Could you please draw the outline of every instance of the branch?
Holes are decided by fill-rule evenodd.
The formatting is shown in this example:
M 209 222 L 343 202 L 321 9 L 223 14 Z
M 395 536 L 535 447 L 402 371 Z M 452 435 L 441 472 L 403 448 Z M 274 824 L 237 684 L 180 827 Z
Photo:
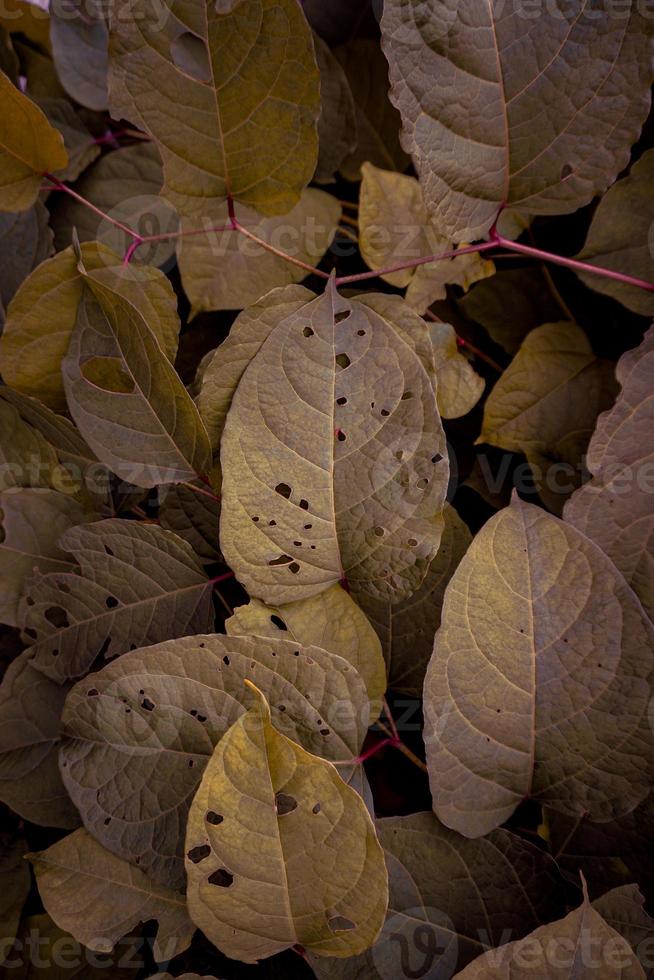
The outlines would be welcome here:
M 494 240 L 447 251 L 441 253 L 399 263 L 368 272 L 336 278 L 335 282 L 336 286 L 357 282 L 385 275 L 406 269 L 410 269 L 434 262 L 455 258 L 460 255 L 471 254 L 479 252 L 484 252 L 496 247 Z
M 278 249 L 252 233 L 241 224 L 235 216 L 232 219 L 232 225 L 233 229 L 244 235 L 244 236 L 258 244 L 264 249 L 288 262 L 301 268 L 309 274 L 315 275 L 327 281 L 331 278 L 329 274 Z

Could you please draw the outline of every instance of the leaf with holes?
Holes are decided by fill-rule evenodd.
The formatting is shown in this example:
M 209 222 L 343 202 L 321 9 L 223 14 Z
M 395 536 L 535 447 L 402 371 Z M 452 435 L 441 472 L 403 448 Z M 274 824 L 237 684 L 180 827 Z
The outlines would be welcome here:
M 654 616 L 654 510 L 648 473 L 654 459 L 654 445 L 652 439 L 652 379 L 654 368 L 654 327 L 650 327 L 641 345 L 623 355 L 615 371 L 621 390 L 614 406 L 600 417 L 590 443 L 586 462 L 594 478 L 574 494 L 565 507 L 564 517 L 596 542 L 618 567 L 638 595 L 650 616 Z
M 417 698 L 421 698 L 425 672 L 433 649 L 434 636 L 440 624 L 442 607 L 445 590 L 455 570 L 472 540 L 470 532 L 453 507 L 446 505 L 444 509 L 444 528 L 439 550 L 432 562 L 421 586 L 412 596 L 396 603 L 376 599 L 366 596 L 360 597 L 361 607 L 379 635 L 389 672 L 389 686 L 395 691 Z
M 298 944 L 319 955 L 352 956 L 372 945 L 382 927 L 388 899 L 388 880 L 383 855 L 371 819 L 360 796 L 343 781 L 333 766 L 302 748 L 273 727 L 270 710 L 264 696 L 251 684 L 253 705 L 230 729 L 217 745 L 191 806 L 185 843 L 189 911 L 194 922 L 220 950 L 230 957 L 252 963 Z
M 427 256 L 445 253 L 456 247 L 427 213 L 420 184 L 412 177 L 377 168 L 368 162 L 361 167 L 363 177 L 360 194 L 359 222 L 361 255 L 372 270 L 400 264 L 407 264 Z M 446 298 L 446 286 L 455 284 L 466 290 L 476 281 L 494 275 L 495 265 L 478 253 L 471 253 L 444 261 L 434 262 L 383 274 L 382 278 L 391 284 L 406 289 L 405 300 L 411 308 L 422 314 L 436 301 Z
M 386 857 L 390 887 L 389 906 L 384 927 L 374 947 L 356 958 L 341 960 L 311 956 L 311 965 L 319 980 L 386 980 L 404 975 L 408 961 L 425 977 L 447 977 L 482 953 L 487 946 L 501 944 L 508 935 L 522 935 L 562 912 L 565 907 L 559 896 L 560 878 L 554 861 L 533 845 L 504 830 L 496 830 L 482 840 L 471 842 L 444 828 L 431 812 L 377 820 L 376 829 Z
M 404 149 L 412 154 L 428 206 L 448 239 L 472 241 L 486 235 L 502 205 L 527 214 L 559 214 L 572 212 L 606 189 L 626 164 L 650 108 L 652 22 L 637 5 L 617 17 L 609 2 L 590 6 L 576 1 L 564 9 L 557 3 L 521 17 L 507 5 L 495 6 L 484 0 L 464 0 L 456 5 L 447 0 L 386 0 L 381 23 L 383 48 L 390 65 L 391 99 L 402 115 Z M 588 134 L 592 133 L 593 150 L 589 153 Z
M 84 676 L 96 664 L 124 653 L 129 649 L 171 638 L 208 630 L 213 626 L 212 587 L 188 545 L 175 535 L 155 526 L 111 519 L 70 529 L 59 539 L 59 547 L 71 555 L 79 565 L 79 572 L 56 572 L 33 576 L 19 610 L 20 625 L 30 645 L 30 660 L 38 670 L 59 682 Z
M 190 946 L 194 928 L 188 917 L 185 896 L 152 882 L 143 872 L 108 852 L 85 829 L 79 829 L 43 851 L 27 855 L 34 868 L 40 896 L 46 910 L 58 926 L 70 933 L 87 948 L 100 952 L 111 952 L 119 941 L 140 923 L 153 919 L 159 921 L 154 951 L 157 960 L 173 958 Z
M 149 0 L 119 0 L 110 25 L 110 108 L 114 118 L 127 118 L 144 129 L 156 140 L 162 156 L 165 179 L 163 193 L 184 217 L 194 220 L 196 226 L 210 214 L 227 219 L 226 196 L 265 215 L 285 214 L 297 203 L 300 193 L 314 174 L 317 155 L 316 123 L 319 112 L 319 80 L 311 34 L 297 0 L 206 0 L 190 5 L 167 1 L 160 7 L 158 22 L 153 21 Z
M 62 169 L 67 165 L 68 157 L 61 134 L 50 124 L 41 109 L 17 88 L 4 73 L 0 71 L 0 92 L 3 108 L 3 127 L 0 139 L 0 210 L 5 211 L 23 211 L 33 207 L 39 192 L 43 173 Z
M 448 472 L 444 437 L 431 380 L 416 354 L 389 322 L 364 303 L 340 297 L 331 283 L 324 294 L 278 322 L 249 364 L 235 391 L 221 442 L 222 487 L 221 540 L 224 556 L 250 594 L 272 605 L 307 598 L 346 578 L 353 590 L 387 597 L 407 595 L 419 586 L 439 545 Z
M 596 358 L 584 332 L 573 323 L 544 324 L 528 334 L 515 358 L 497 382 L 485 404 L 482 430 L 478 440 L 514 452 L 523 452 L 527 458 L 542 500 L 555 513 L 560 515 L 566 499 L 583 480 L 583 458 L 599 414 L 612 403 L 614 392 L 613 370 L 610 362 Z
M 62 363 L 62 374 L 69 410 L 80 431 L 100 460 L 125 481 L 143 487 L 191 480 L 207 475 L 212 463 L 207 434 L 194 404 L 146 321 L 137 308 L 97 277 L 89 276 L 82 294 L 68 352 Z
M 648 794 L 654 756 L 647 710 L 651 694 L 654 630 L 634 593 L 600 549 L 570 525 L 515 497 L 510 507 L 493 516 L 475 538 L 451 580 L 424 685 L 425 739 L 434 810 L 445 824 L 470 837 L 479 837 L 508 819 L 522 799 L 530 797 L 570 815 L 585 810 L 590 820 L 607 821 L 629 812 Z
M 354 666 L 365 682 L 372 708 L 371 722 L 377 719 L 381 711 L 381 702 L 386 690 L 386 669 L 379 640 L 366 617 L 341 586 L 334 585 L 318 596 L 285 604 L 282 608 L 269 606 L 254 598 L 246 605 L 238 607 L 224 625 L 229 635 L 254 635 L 288 639 L 307 645 L 315 645 L 342 657 Z
M 86 828 L 108 849 L 172 888 L 184 885 L 183 838 L 190 803 L 216 744 L 246 709 L 245 677 L 254 681 L 269 698 L 276 727 L 314 753 L 337 762 L 357 756 L 369 722 L 368 699 L 363 680 L 345 660 L 327 651 L 282 639 L 210 635 L 186 637 L 129 653 L 75 686 L 65 705 L 61 765 L 65 784 L 82 813 Z M 127 797 L 124 782 L 127 773 L 133 782 Z

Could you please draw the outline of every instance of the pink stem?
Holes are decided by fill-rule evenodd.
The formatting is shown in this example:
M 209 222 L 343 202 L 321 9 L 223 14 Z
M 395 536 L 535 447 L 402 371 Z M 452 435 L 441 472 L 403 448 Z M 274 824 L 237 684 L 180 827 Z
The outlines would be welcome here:
M 395 272 L 413 268 L 433 262 L 454 258 L 460 255 L 470 254 L 487 251 L 496 247 L 496 241 L 489 241 L 460 248 L 404 262 L 364 273 L 335 278 L 335 286 L 362 281 Z
M 235 573 L 233 571 L 229 571 L 213 578 L 210 580 L 211 584 L 216 585 L 224 581 L 230 580 L 235 577 Z
M 128 266 L 133 256 L 136 251 L 143 243 L 143 239 L 140 238 L 132 242 L 131 242 L 127 249 L 123 259 L 123 266 Z
M 141 240 L 139 234 L 121 222 L 113 218 L 94 205 L 63 182 L 49 173 L 44 173 L 43 177 L 52 183 L 57 190 L 63 191 L 102 218 L 120 229 L 126 234 L 134 239 Z

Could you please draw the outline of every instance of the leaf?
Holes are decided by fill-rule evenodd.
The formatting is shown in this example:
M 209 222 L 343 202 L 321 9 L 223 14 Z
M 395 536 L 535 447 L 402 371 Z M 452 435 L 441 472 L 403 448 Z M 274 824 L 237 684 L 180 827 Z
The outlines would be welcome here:
M 365 682 L 369 698 L 373 706 L 371 721 L 375 721 L 381 711 L 381 702 L 386 690 L 386 669 L 379 640 L 366 618 L 357 605 L 340 585 L 334 585 L 318 596 L 286 604 L 282 607 L 268 606 L 257 599 L 251 599 L 247 605 L 237 607 L 234 613 L 224 624 L 229 635 L 244 635 L 253 634 L 263 637 L 282 638 L 303 644 L 316 646 L 342 657 L 352 664 Z
M 54 128 L 61 133 L 68 156 L 68 163 L 66 168 L 56 170 L 56 175 L 60 180 L 73 181 L 100 155 L 101 147 L 97 144 L 73 107 L 66 99 L 47 96 L 34 99 L 36 103 Z
M 9 34 L 2 25 L 2 16 L 0 13 L 0 69 L 15 86 L 19 86 L 20 64 L 17 53 L 14 47 Z
M 78 260 L 73 248 L 69 247 L 37 267 L 18 290 L 8 309 L 4 333 L 0 339 L 0 369 L 6 383 L 23 392 L 37 397 L 51 408 L 60 411 L 67 407 L 61 373 L 61 363 L 68 349 L 83 291 L 84 277 L 78 268 Z M 179 326 L 175 294 L 163 274 L 156 269 L 121 266 L 119 257 L 101 244 L 93 242 L 81 245 L 81 256 L 88 274 L 96 273 L 97 281 L 117 292 L 132 304 L 144 317 L 171 360 L 175 356 Z
M 275 289 L 241 312 L 233 323 L 228 337 L 216 350 L 206 355 L 200 365 L 195 383 L 197 407 L 208 432 L 213 452 L 218 452 L 226 418 L 236 389 L 248 365 L 279 321 L 298 310 L 314 298 L 314 294 L 303 287 L 292 285 L 281 289 Z
M 400 115 L 388 99 L 388 67 L 377 41 L 366 39 L 356 39 L 333 51 L 344 70 L 353 96 L 355 107 L 357 142 L 354 150 L 340 165 L 341 174 L 346 180 L 356 181 L 361 179 L 361 166 L 367 161 L 379 167 L 403 172 L 411 161 L 400 145 L 399 136 L 401 121 Z
M 371 819 L 360 796 L 346 785 L 332 765 L 309 753 L 274 728 L 266 699 L 252 684 L 255 704 L 235 723 L 217 745 L 191 806 L 185 844 L 189 914 L 211 942 L 232 958 L 252 963 L 298 944 L 319 955 L 347 957 L 363 951 L 373 943 L 383 924 L 388 898 L 388 882 L 383 856 Z
M 541 498 L 553 512 L 560 514 L 566 498 L 580 485 L 583 475 L 582 461 L 599 413 L 610 405 L 614 396 L 611 363 L 595 357 L 587 337 L 579 327 L 570 323 L 545 324 L 529 333 L 513 361 L 500 378 L 486 401 L 481 434 L 478 441 L 491 444 L 512 452 L 524 452 L 531 467 Z
M 108 36 L 103 13 L 103 4 L 94 0 L 88 0 L 80 10 L 63 0 L 52 0 L 50 7 L 50 37 L 57 71 L 63 85 L 71 98 L 90 109 L 102 111 L 108 108 L 107 76 L 108 66 L 107 46 Z
M 557 893 L 559 878 L 554 862 L 539 849 L 504 830 L 493 831 L 488 837 L 473 843 L 444 828 L 431 813 L 415 813 L 409 816 L 384 818 L 375 823 L 379 839 L 385 851 L 390 890 L 389 907 L 384 928 L 375 945 L 363 955 L 343 961 L 311 957 L 311 963 L 318 980 L 387 980 L 414 975 L 427 978 L 448 977 L 490 946 L 505 942 L 507 935 L 522 935 L 563 910 Z
M 360 233 L 359 240 L 362 257 L 372 270 L 447 252 L 455 247 L 436 222 L 429 218 L 420 185 L 414 177 L 379 169 L 368 162 L 362 165 L 362 181 L 360 195 L 359 223 Z M 494 275 L 495 265 L 476 252 L 444 261 L 430 263 L 382 275 L 385 281 L 402 288 L 406 287 L 406 303 L 422 315 L 435 301 L 446 298 L 446 284 L 456 284 L 467 290 L 475 281 Z
M 485 236 L 502 205 L 527 214 L 561 214 L 573 212 L 607 188 L 626 165 L 650 106 L 650 66 L 651 24 L 648 17 L 632 6 L 618 18 L 607 3 L 589 10 L 577 4 L 545 11 L 539 16 L 517 17 L 510 8 L 497 8 L 478 0 L 455 6 L 443 0 L 432 0 L 423 16 L 413 17 L 414 5 L 397 0 L 385 3 L 381 24 L 383 49 L 390 65 L 391 99 L 402 115 L 404 148 L 412 155 L 429 209 L 437 216 L 446 238 L 471 241 Z M 587 151 L 588 133 L 593 132 L 593 153 Z M 573 61 L 581 71 L 570 72 Z
M 353 152 L 357 144 L 356 123 L 356 108 L 347 77 L 341 65 L 328 46 L 318 35 L 314 34 L 314 44 L 321 85 L 321 112 L 318 124 L 319 154 L 314 180 L 319 183 L 330 183 L 336 181 L 336 174 L 345 158 Z
M 446 419 L 459 418 L 472 410 L 482 397 L 485 387 L 485 381 L 477 373 L 458 348 L 456 332 L 452 326 L 446 323 L 431 323 L 429 331 L 434 350 L 437 381 L 437 402 L 441 417 Z
M 141 235 L 151 235 L 177 232 L 179 223 L 176 213 L 170 204 L 159 196 L 163 181 L 163 171 L 160 156 L 155 144 L 147 142 L 140 142 L 101 156 L 82 176 L 76 185 L 76 191 L 106 215 L 125 224 Z M 114 252 L 123 253 L 131 242 L 123 231 L 68 195 L 58 195 L 52 206 L 52 221 L 57 249 L 63 249 L 71 244 L 74 228 L 81 242 L 99 240 Z M 134 253 L 132 263 L 163 267 L 175 253 L 175 238 L 158 242 L 144 242 Z
M 28 0 L 4 0 L 3 7 L 0 13 L 0 22 L 8 32 L 21 34 L 47 52 L 50 46 L 49 37 L 49 14 L 47 10 Z
M 0 71 L 0 95 L 3 106 L 3 129 L 0 138 L 0 211 L 24 211 L 33 206 L 37 198 L 43 173 L 55 171 L 66 167 L 68 159 L 61 134 L 52 127 L 41 110 L 15 87 L 5 74 Z
M 507 943 L 496 950 L 489 950 L 456 975 L 457 980 L 520 980 L 537 976 L 543 980 L 566 980 L 571 977 L 580 980 L 591 980 L 601 975 L 602 980 L 644 980 L 645 976 L 636 956 L 627 943 L 602 917 L 590 904 L 585 891 L 582 904 L 564 918 L 540 927 L 522 940 Z
M 276 726 L 317 754 L 333 760 L 346 760 L 358 754 L 368 726 L 368 701 L 363 681 L 345 660 L 316 647 L 302 647 L 287 640 L 211 635 L 188 637 L 129 653 L 75 686 L 66 702 L 61 762 L 65 783 L 82 813 L 87 829 L 106 847 L 156 879 L 174 888 L 184 884 L 183 839 L 189 806 L 216 744 L 246 709 L 245 677 L 253 679 L 271 700 Z M 125 773 L 130 772 L 130 789 L 125 791 Z
M 3 832 L 0 836 L 0 869 L 2 873 L 3 889 L 0 901 L 0 966 L 5 964 L 5 955 L 9 952 L 17 934 L 22 911 L 30 891 L 31 883 L 29 869 L 23 857 L 28 847 L 23 837 Z
M 0 388 L 0 470 L 2 491 L 17 487 L 36 486 L 56 488 L 62 470 L 56 453 L 42 435 L 23 420 L 16 408 L 3 398 L 4 391 Z
M 48 226 L 48 211 L 38 200 L 33 208 L 17 213 L 0 214 L 0 245 L 4 258 L 0 275 L 0 323 L 4 318 L 4 311 L 21 284 L 33 269 L 48 257 L 52 248 L 52 233 Z
M 89 516 L 82 505 L 73 498 L 57 491 L 45 489 L 23 489 L 19 494 L 14 490 L 0 492 L 0 581 L 2 585 L 2 598 L 0 602 L 0 622 L 14 626 L 18 626 L 18 605 L 28 579 L 36 568 L 43 573 L 53 571 L 71 571 L 73 566 L 69 556 L 58 547 L 58 540 L 65 530 L 88 520 Z
M 31 661 L 38 670 L 60 683 L 86 675 L 95 663 L 124 654 L 128 649 L 210 629 L 213 625 L 212 587 L 188 545 L 176 536 L 155 526 L 111 519 L 69 529 L 59 540 L 59 547 L 72 555 L 79 565 L 79 572 L 50 573 L 33 577 L 19 613 L 22 629 L 32 643 L 29 652 Z
M 376 600 L 364 595 L 360 600 L 363 610 L 378 634 L 389 670 L 389 685 L 394 691 L 414 697 L 421 698 L 426 668 L 432 653 L 434 636 L 440 624 L 442 603 L 446 587 L 472 539 L 470 532 L 453 507 L 446 503 L 443 514 L 444 528 L 439 550 L 432 562 L 423 583 L 413 595 L 397 603 Z
M 225 559 L 251 595 L 273 605 L 309 597 L 346 578 L 353 589 L 380 597 L 410 593 L 419 586 L 439 545 L 448 472 L 444 438 L 431 381 L 416 355 L 390 323 L 361 302 L 341 298 L 330 283 L 326 293 L 279 322 L 253 358 L 234 394 L 221 443 L 222 486 L 221 543 Z
M 174 532 L 189 544 L 202 563 L 207 564 L 223 561 L 219 548 L 218 535 L 220 506 L 218 501 L 211 500 L 205 493 L 199 494 L 184 485 L 172 485 L 160 489 L 161 500 L 158 515 L 159 522 L 164 529 Z
M 644 971 L 652 965 L 647 951 L 651 948 L 654 937 L 654 921 L 644 909 L 644 899 L 637 886 L 632 883 L 609 891 L 593 902 L 591 907 L 617 932 L 628 942 L 640 961 Z
M 192 317 L 205 310 L 240 309 L 256 302 L 272 289 L 302 280 L 308 275 L 305 270 L 270 252 L 231 229 L 181 238 L 177 245 L 178 259 L 184 288 L 192 304 Z M 235 206 L 236 216 L 243 226 L 254 234 L 306 264 L 315 265 L 326 252 L 338 226 L 342 208 L 334 197 L 319 190 L 311 188 L 303 191 L 299 201 L 290 212 L 280 217 L 263 218 L 250 208 Z M 188 230 L 196 225 L 187 220 L 184 227 Z
M 524 338 L 534 328 L 546 322 L 556 322 L 561 316 L 561 309 L 555 300 L 543 272 L 538 267 L 531 269 L 500 270 L 492 277 L 479 282 L 456 303 L 466 317 L 482 325 L 494 341 L 511 354 L 517 353 Z
M 162 155 L 165 179 L 163 194 L 183 216 L 197 223 L 209 214 L 227 217 L 223 203 L 229 194 L 240 203 L 265 215 L 285 214 L 297 203 L 300 193 L 314 174 L 317 151 L 316 121 L 319 111 L 319 79 L 310 31 L 296 0 L 233 0 L 219 4 L 205 0 L 195 5 L 164 3 L 159 23 L 154 24 L 148 0 L 122 0 L 114 12 L 110 38 L 110 107 L 113 118 L 128 118 L 155 139 Z
M 62 374 L 69 410 L 81 433 L 101 461 L 123 480 L 141 487 L 192 480 L 207 473 L 211 465 L 210 443 L 197 409 L 140 311 L 117 291 L 90 274 L 86 279 L 87 286 L 82 295 L 68 352 L 62 363 Z
M 68 689 L 45 677 L 31 665 L 30 651 L 26 651 L 10 664 L 0 686 L 0 800 L 26 820 L 42 826 L 72 828 L 79 824 L 79 816 L 63 785 L 57 763 L 61 712 Z
M 632 167 L 629 175 L 611 186 L 597 207 L 583 248 L 576 258 L 589 263 L 654 282 L 654 261 L 651 231 L 654 215 L 652 208 L 650 191 L 654 174 L 654 150 L 648 150 Z M 654 293 L 615 280 L 584 272 L 578 272 L 579 277 L 591 289 L 614 298 L 633 311 L 645 315 L 654 316 Z
M 43 851 L 30 854 L 29 859 L 33 865 L 41 898 L 47 911 L 58 926 L 69 932 L 88 949 L 110 953 L 119 941 L 141 922 L 155 919 L 159 923 L 155 951 L 156 960 L 163 958 L 156 951 L 164 949 L 166 960 L 176 956 L 190 946 L 194 928 L 188 917 L 185 896 L 152 882 L 143 872 L 108 852 L 82 828 Z
M 515 497 L 510 507 L 496 514 L 479 532 L 452 578 L 444 600 L 442 620 L 424 685 L 425 739 L 434 810 L 445 824 L 470 837 L 480 836 L 507 820 L 526 795 L 565 813 L 576 815 L 584 809 L 591 820 L 608 821 L 629 812 L 646 796 L 649 788 L 647 772 L 653 761 L 648 712 L 654 630 L 634 594 L 600 549 L 571 526 Z
M 654 328 L 650 327 L 639 347 L 624 354 L 618 363 L 616 374 L 621 390 L 613 407 L 600 416 L 588 449 L 587 464 L 593 476 L 592 480 L 576 491 L 565 507 L 564 517 L 599 545 L 620 570 L 641 600 L 650 617 L 654 616 L 654 517 L 648 473 L 654 453 L 651 431 L 652 418 L 651 397 L 654 362 Z

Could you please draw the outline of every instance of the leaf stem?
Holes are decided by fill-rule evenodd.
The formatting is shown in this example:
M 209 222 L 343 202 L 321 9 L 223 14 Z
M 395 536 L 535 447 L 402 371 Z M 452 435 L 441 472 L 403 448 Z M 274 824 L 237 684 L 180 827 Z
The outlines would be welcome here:
M 498 246 L 494 240 L 467 246 L 428 256 L 399 263 L 367 272 L 336 278 L 335 282 L 336 286 L 363 281 L 406 269 L 415 268 L 433 262 L 454 258 L 460 255 L 470 254 L 488 251 Z
M 102 218 L 121 230 L 130 237 L 138 241 L 142 241 L 141 236 L 131 228 L 107 214 L 79 194 L 62 181 L 48 173 L 44 173 L 43 177 L 52 183 L 57 190 L 63 191 Z
M 488 355 L 464 338 L 457 334 L 456 341 L 458 345 L 467 349 L 475 356 L 490 366 L 494 370 L 501 374 L 503 371 L 502 367 Z M 429 309 L 425 313 L 426 318 L 433 322 L 444 322 Z
M 411 761 L 417 768 L 426 773 L 428 772 L 426 764 L 408 748 L 404 742 L 393 737 L 389 729 L 380 721 L 376 723 L 378 728 L 389 736 L 391 744 Z
M 282 251 L 273 246 L 269 243 L 255 235 L 243 226 L 236 217 L 232 217 L 232 221 L 234 229 L 256 243 L 269 252 L 303 269 L 308 273 L 315 275 L 327 281 L 331 278 L 329 274 Z
M 215 494 L 211 491 L 196 486 L 190 482 L 180 481 L 179 486 L 182 486 L 198 494 L 206 497 L 210 499 L 214 502 L 220 503 L 221 497 Z

